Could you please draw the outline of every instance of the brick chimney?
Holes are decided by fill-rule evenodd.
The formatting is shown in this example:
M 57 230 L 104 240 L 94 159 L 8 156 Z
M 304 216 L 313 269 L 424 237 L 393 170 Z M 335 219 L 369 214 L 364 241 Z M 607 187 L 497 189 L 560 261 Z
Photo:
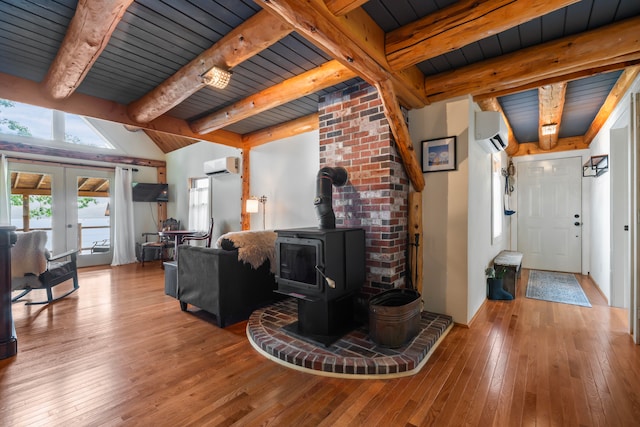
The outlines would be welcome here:
M 405 280 L 408 220 L 408 205 L 409 181 L 395 147 L 395 143 L 383 111 L 382 103 L 376 89 L 367 83 L 361 83 L 322 97 L 319 102 L 320 140 L 320 166 L 342 166 L 348 171 L 349 179 L 345 186 L 333 189 L 333 200 L 337 227 L 364 228 L 366 237 L 366 263 L 367 277 L 363 292 L 374 294 L 386 289 L 405 286 Z

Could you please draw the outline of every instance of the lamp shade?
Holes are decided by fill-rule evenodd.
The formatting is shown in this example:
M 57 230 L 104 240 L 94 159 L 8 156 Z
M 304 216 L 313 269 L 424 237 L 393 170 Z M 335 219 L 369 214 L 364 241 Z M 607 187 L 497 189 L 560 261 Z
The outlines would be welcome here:
M 256 199 L 247 199 L 246 202 L 246 212 L 249 213 L 255 213 L 259 212 L 259 201 Z

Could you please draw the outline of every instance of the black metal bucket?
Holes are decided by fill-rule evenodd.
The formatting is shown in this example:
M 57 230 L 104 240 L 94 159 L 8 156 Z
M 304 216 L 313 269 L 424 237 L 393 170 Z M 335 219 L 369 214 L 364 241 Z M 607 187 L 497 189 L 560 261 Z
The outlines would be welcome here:
M 369 337 L 377 344 L 384 347 L 395 348 L 400 347 L 408 342 L 418 334 L 420 329 L 420 323 L 421 304 L 420 295 L 416 290 L 399 288 L 385 291 L 371 298 L 369 304 Z

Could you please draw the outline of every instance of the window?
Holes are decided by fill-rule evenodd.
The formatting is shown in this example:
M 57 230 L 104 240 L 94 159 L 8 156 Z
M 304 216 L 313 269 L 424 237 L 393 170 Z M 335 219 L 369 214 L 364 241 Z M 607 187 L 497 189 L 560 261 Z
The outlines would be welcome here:
M 0 134 L 13 135 L 18 140 L 30 143 L 38 143 L 66 145 L 70 144 L 81 145 L 110 149 L 114 148 L 90 123 L 86 118 L 76 115 L 29 105 L 3 99 L 0 99 Z
M 190 178 L 189 199 L 188 226 L 190 230 L 205 231 L 209 229 L 211 215 L 209 206 L 210 204 L 209 178 Z

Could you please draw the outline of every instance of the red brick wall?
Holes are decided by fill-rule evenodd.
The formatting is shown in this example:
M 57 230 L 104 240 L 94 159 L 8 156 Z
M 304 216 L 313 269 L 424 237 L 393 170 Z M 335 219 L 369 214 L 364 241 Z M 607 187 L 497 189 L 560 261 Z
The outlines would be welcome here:
M 320 136 L 320 166 L 342 166 L 348 171 L 349 181 L 345 186 L 333 189 L 333 202 L 337 227 L 365 228 L 366 237 L 366 252 L 367 282 L 364 289 L 365 293 L 374 293 L 382 289 L 404 286 L 408 221 L 408 203 L 409 181 L 396 150 L 394 141 L 384 114 L 380 98 L 375 88 L 366 83 L 362 83 L 322 97 L 319 104 Z

